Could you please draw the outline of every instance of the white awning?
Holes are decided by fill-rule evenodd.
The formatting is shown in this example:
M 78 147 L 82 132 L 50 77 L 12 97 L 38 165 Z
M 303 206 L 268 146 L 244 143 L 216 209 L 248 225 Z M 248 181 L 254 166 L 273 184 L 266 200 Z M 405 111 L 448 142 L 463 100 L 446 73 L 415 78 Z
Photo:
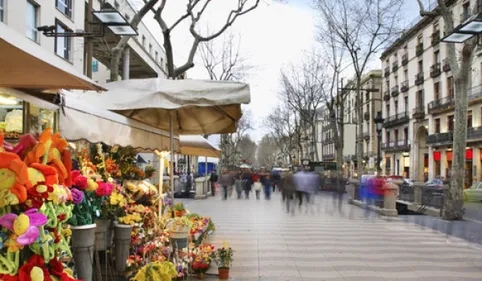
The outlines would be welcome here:
M 219 158 L 221 157 L 221 150 L 207 140 L 203 137 L 198 135 L 181 135 L 179 137 L 181 154 L 185 155 L 210 157 Z
M 0 24 L 0 87 L 27 89 L 38 89 L 42 90 L 55 89 L 72 89 L 93 90 L 98 91 L 104 89 L 89 78 L 83 75 L 69 63 L 58 57 L 52 51 L 50 52 L 18 32 L 3 24 Z M 45 40 L 54 40 L 54 38 L 42 38 Z

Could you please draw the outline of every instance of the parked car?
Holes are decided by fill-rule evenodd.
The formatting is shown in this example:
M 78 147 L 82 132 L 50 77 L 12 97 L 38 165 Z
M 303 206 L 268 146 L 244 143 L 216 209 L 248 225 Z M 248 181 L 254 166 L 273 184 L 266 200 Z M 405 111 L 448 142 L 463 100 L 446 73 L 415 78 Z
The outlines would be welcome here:
M 431 180 L 430 180 L 426 182 L 425 181 L 425 186 L 430 187 L 444 188 L 443 187 L 444 183 L 443 182 L 441 179 L 433 179 Z
M 414 182 L 412 179 L 404 178 L 403 181 L 404 181 L 404 185 L 411 186 L 415 183 Z
M 481 202 L 482 200 L 482 182 L 474 182 L 472 186 L 469 188 L 464 190 L 464 201 L 472 201 Z

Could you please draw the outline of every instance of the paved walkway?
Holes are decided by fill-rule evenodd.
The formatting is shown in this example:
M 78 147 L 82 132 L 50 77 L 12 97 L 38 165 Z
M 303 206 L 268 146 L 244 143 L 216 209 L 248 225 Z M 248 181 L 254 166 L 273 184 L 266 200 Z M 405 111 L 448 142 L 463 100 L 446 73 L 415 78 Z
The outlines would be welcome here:
M 234 262 L 231 272 L 231 280 L 316 281 L 326 280 L 333 281 L 359 281 L 400 280 L 413 281 L 482 280 L 482 246 L 459 238 L 441 233 L 401 218 L 392 219 L 376 217 L 366 220 L 361 209 L 347 204 L 343 206 L 344 216 L 334 212 L 331 197 L 326 195 L 317 196 L 314 206 L 308 210 L 298 210 L 293 214 L 286 214 L 282 207 L 280 195 L 276 194 L 271 201 L 261 200 L 230 199 L 224 202 L 218 197 L 200 201 L 184 201 L 188 210 L 212 217 L 217 229 L 211 236 L 211 242 L 216 246 L 221 246 L 225 240 L 235 249 Z

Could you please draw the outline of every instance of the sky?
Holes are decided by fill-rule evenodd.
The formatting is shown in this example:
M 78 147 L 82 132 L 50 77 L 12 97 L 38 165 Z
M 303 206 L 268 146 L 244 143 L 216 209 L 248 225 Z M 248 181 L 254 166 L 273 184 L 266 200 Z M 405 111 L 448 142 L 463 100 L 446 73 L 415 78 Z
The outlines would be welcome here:
M 249 110 L 252 116 L 254 129 L 249 134 L 253 140 L 259 141 L 267 131 L 263 124 L 263 120 L 279 102 L 278 95 L 280 88 L 279 78 L 281 69 L 292 64 L 296 65 L 317 45 L 316 38 L 316 25 L 318 21 L 317 13 L 312 8 L 312 0 L 284 0 L 280 1 L 262 0 L 258 8 L 246 15 L 239 18 L 231 28 L 230 32 L 241 37 L 240 50 L 241 55 L 253 69 L 250 75 L 245 79 L 251 89 L 251 103 L 243 108 Z M 208 26 L 213 29 L 224 22 L 228 9 L 238 0 L 224 0 L 216 2 L 212 1 L 212 9 L 206 10 L 207 14 L 200 26 Z M 182 64 L 187 57 L 190 47 L 191 39 L 188 33 L 187 26 L 179 26 L 175 31 L 172 37 L 176 65 Z M 419 17 L 416 0 L 406 0 L 402 12 L 406 21 L 405 25 Z M 198 53 L 195 62 L 195 67 L 188 71 L 188 78 L 197 79 L 208 79 L 207 74 L 202 64 Z M 167 14 L 178 15 L 184 10 L 186 1 L 170 1 L 166 7 Z M 162 44 L 162 37 L 157 22 L 148 14 L 143 20 L 154 35 L 159 34 L 158 41 Z M 370 65 L 374 68 L 381 67 L 377 54 Z M 221 44 L 223 39 L 215 40 L 214 44 Z M 217 143 L 218 138 L 214 137 L 209 140 Z M 175 19 L 172 17 L 171 22 Z

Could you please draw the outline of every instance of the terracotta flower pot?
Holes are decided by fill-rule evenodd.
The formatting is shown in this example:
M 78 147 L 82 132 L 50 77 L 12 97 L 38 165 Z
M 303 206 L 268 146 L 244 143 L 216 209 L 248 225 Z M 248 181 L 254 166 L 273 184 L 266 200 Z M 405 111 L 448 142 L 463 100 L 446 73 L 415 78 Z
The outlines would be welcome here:
M 229 279 L 229 268 L 218 268 L 219 278 L 221 280 L 225 280 Z

